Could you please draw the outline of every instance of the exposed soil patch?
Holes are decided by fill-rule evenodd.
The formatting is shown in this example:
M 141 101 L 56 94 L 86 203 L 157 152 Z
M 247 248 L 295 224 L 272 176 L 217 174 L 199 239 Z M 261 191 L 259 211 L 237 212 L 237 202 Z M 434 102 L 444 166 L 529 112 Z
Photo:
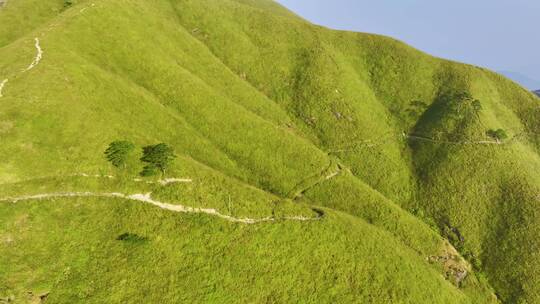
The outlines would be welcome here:
M 471 267 L 459 254 L 456 249 L 447 242 L 443 246 L 440 251 L 437 255 L 430 256 L 426 259 L 431 263 L 434 264 L 439 264 L 442 268 L 446 279 L 458 287 L 461 287 L 463 282 L 467 277 L 471 271 Z

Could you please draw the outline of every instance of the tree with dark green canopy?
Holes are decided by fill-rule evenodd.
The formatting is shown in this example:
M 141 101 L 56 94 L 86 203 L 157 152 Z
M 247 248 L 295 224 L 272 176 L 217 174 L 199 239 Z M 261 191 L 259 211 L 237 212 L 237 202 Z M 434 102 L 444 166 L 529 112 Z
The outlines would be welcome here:
M 152 176 L 156 174 L 158 170 L 163 174 L 165 174 L 165 171 L 176 157 L 172 148 L 166 144 L 160 142 L 160 144 L 143 147 L 143 155 L 140 161 L 147 163 L 143 170 L 140 174 L 142 176 Z
M 504 140 L 508 138 L 508 136 L 505 130 L 501 129 L 496 129 L 498 130 L 490 130 L 485 133 L 492 138 L 496 139 L 499 142 Z
M 125 167 L 129 154 L 135 149 L 135 145 L 128 141 L 113 141 L 106 150 L 105 153 L 107 160 L 114 166 L 118 168 Z
M 480 100 L 476 99 L 472 102 L 472 104 L 473 112 L 475 116 L 479 119 L 480 119 L 480 113 L 483 108 L 481 103 Z

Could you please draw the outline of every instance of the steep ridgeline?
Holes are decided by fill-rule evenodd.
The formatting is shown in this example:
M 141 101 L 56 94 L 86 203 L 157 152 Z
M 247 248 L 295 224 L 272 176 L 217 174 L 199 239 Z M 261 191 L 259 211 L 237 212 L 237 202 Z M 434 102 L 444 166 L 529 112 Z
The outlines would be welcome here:
M 270 0 L 77 0 L 9 0 L 0 11 L 0 223 L 0 296 L 0 300 L 35 301 L 42 299 L 55 303 L 195 302 L 284 303 L 540 303 L 540 111 L 537 98 L 513 82 L 488 70 L 435 58 L 388 37 L 332 30 L 310 24 Z M 109 143 L 118 139 L 132 141 L 136 147 L 163 142 L 175 148 L 177 160 L 166 174 L 170 180 L 188 180 L 193 182 L 163 183 L 137 177 L 140 155 L 134 155 L 123 169 L 111 169 L 102 153 Z M 272 219 L 251 225 L 247 219 Z M 176 210 L 205 210 L 209 212 L 172 212 Z

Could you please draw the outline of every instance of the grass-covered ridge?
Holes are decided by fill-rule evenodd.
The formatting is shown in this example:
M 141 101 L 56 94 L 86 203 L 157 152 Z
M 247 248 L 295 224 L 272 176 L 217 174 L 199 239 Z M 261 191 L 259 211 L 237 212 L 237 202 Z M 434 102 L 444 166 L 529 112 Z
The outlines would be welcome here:
M 332 30 L 314 26 L 269 0 L 71 1 L 10 0 L 0 11 L 0 139 L 0 198 L 30 198 L 0 204 L 0 261 L 0 299 L 12 298 L 23 304 L 45 295 L 47 302 L 229 302 L 252 303 L 320 302 L 419 303 L 531 303 L 540 302 L 539 274 L 540 200 L 540 114 L 538 98 L 503 77 L 480 68 L 434 58 L 387 37 Z M 102 154 L 109 142 L 126 138 L 138 147 L 163 142 L 170 144 L 179 156 L 166 177 L 192 181 L 160 185 L 159 180 L 136 180 L 141 165 L 132 160 L 124 171 L 111 168 Z M 29 197 L 53 193 L 150 194 L 153 201 L 193 208 L 211 209 L 231 218 L 271 218 L 277 221 L 249 225 L 206 214 L 179 213 L 120 196 L 51 196 L 36 200 Z M 285 218 L 313 218 L 317 221 L 289 221 Z M 498 130 L 503 130 L 507 138 L 495 138 Z

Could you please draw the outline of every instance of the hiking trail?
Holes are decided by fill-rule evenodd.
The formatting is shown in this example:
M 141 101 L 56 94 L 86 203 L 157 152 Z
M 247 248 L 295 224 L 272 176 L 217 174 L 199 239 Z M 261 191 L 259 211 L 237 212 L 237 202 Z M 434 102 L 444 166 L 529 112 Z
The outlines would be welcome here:
M 40 62 L 43 56 L 43 51 L 40 45 L 39 37 L 38 39 L 36 36 L 35 41 L 35 47 L 37 51 L 36 57 L 35 57 L 33 61 L 25 71 L 25 72 L 30 70 L 37 66 Z
M 134 194 L 128 195 L 120 193 L 71 192 L 63 192 L 59 193 L 47 193 L 0 199 L 0 202 L 9 202 L 16 203 L 20 201 L 37 200 L 41 200 L 53 198 L 71 198 L 84 197 L 107 198 L 118 198 L 150 204 L 165 210 L 181 213 L 205 214 L 215 216 L 230 222 L 236 223 L 253 224 L 286 221 L 296 221 L 303 222 L 320 220 L 325 215 L 322 211 L 315 209 L 311 209 L 318 215 L 314 217 L 294 216 L 279 217 L 251 218 L 239 218 L 223 214 L 216 209 L 198 208 L 161 202 L 153 199 L 152 200 L 151 193 L 143 194 Z
M 0 83 L 0 98 L 4 96 L 3 95 L 2 92 L 4 87 L 7 83 L 9 80 L 10 79 L 5 79 L 1 82 Z

